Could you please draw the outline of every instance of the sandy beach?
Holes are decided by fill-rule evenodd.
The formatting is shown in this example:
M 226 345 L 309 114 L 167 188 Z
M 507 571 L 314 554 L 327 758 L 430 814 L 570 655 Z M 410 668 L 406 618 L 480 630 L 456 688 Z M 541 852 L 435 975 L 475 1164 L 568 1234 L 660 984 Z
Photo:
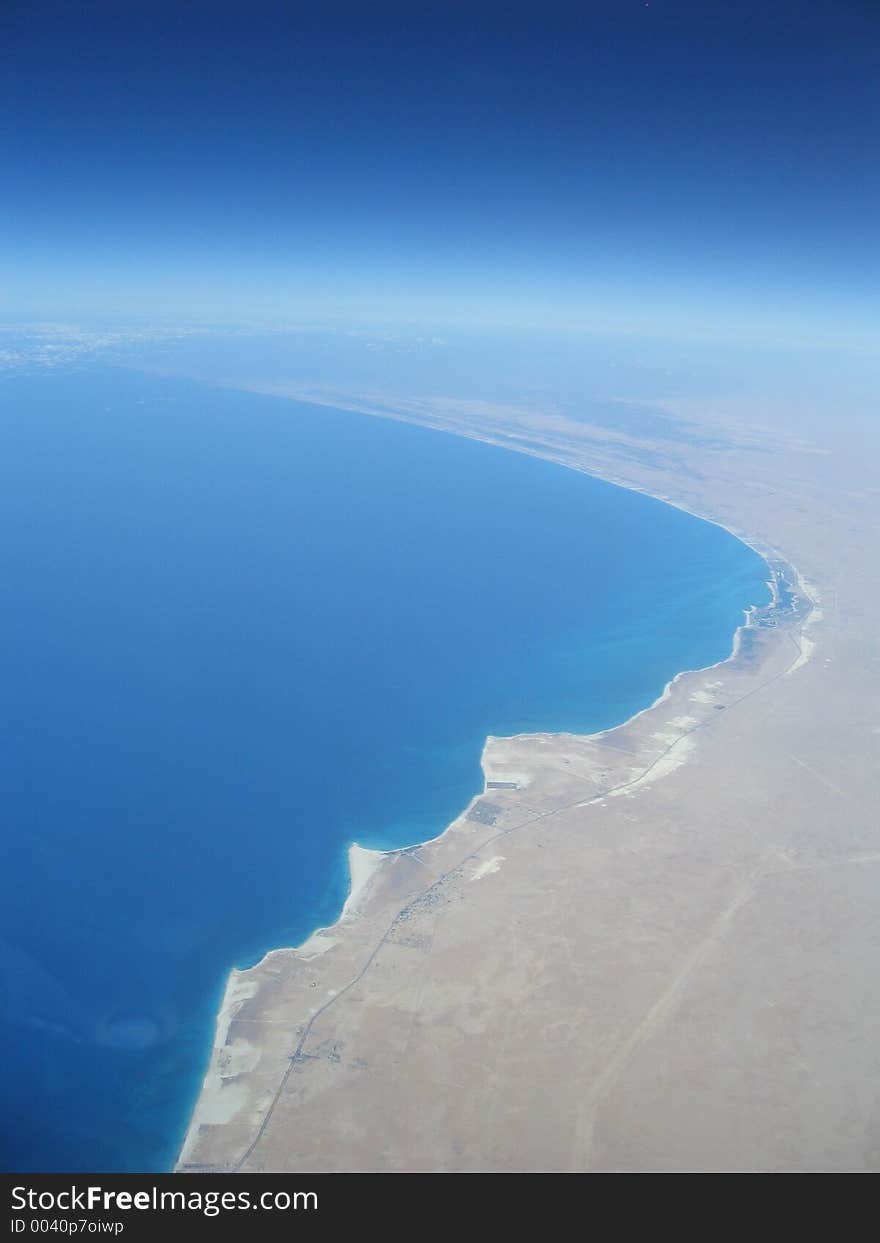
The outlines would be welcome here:
M 880 947 L 877 689 L 875 548 L 880 500 L 861 457 L 723 422 L 694 423 L 691 443 L 641 440 L 529 412 L 405 402 L 389 414 L 548 458 L 666 500 L 728 528 L 766 557 L 789 601 L 740 630 L 730 659 L 707 670 L 680 673 L 655 703 L 615 729 L 589 737 L 550 734 L 488 739 L 482 759 L 486 787 L 438 839 L 388 855 L 351 847 L 351 894 L 338 924 L 229 978 L 210 1065 L 177 1168 L 193 1170 L 499 1170 L 868 1169 L 880 1160 L 880 1107 L 863 1085 L 878 1082 L 880 1051 L 872 1034 L 880 1014 L 875 955 Z

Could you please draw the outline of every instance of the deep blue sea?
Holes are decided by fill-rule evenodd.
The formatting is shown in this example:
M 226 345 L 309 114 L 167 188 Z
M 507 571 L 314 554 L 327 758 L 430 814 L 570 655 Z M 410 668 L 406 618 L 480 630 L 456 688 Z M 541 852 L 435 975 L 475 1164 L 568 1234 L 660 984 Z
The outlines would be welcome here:
M 6 1170 L 157 1170 L 172 1165 L 205 1068 L 226 972 L 335 919 L 347 893 L 347 845 L 397 846 L 438 834 L 481 786 L 479 758 L 486 733 L 597 730 L 620 722 L 655 699 L 671 675 L 725 658 L 746 605 L 767 603 L 766 568 L 758 556 L 722 530 L 658 502 L 533 458 L 408 425 L 119 370 L 7 378 L 0 383 L 0 459 L 2 908 L 0 942 L 2 1154 Z

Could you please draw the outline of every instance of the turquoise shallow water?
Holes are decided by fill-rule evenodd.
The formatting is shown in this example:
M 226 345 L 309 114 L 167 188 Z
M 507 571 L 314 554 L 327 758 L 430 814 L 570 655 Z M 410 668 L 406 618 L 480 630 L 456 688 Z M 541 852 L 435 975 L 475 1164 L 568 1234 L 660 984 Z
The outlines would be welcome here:
M 0 938 L 0 1002 L 7 1054 L 0 1069 L 5 1169 L 123 1170 L 168 1168 L 176 1154 L 207 1058 L 225 973 L 336 918 L 347 891 L 346 852 L 349 842 L 388 848 L 436 836 L 481 785 L 479 757 L 486 733 L 606 729 L 652 702 L 675 672 L 724 659 L 746 606 L 768 602 L 764 562 L 726 532 L 665 505 L 535 459 L 414 427 L 122 371 L 7 379 L 2 383 L 0 558 L 6 597 L 0 627 L 5 742 L 0 756 L 5 850 Z

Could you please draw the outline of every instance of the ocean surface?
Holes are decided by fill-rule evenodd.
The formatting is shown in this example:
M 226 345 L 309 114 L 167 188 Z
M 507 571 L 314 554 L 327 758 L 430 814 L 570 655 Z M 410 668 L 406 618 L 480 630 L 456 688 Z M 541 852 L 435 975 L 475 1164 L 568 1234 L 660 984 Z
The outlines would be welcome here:
M 529 457 L 408 425 L 119 369 L 0 380 L 0 509 L 3 867 L 0 871 L 0 1020 L 2 1024 L 0 1163 L 5 1170 L 160 1170 L 172 1166 L 205 1068 L 226 973 L 335 919 L 346 896 L 348 843 L 379 847 L 411 844 L 439 833 L 482 785 L 479 758 L 486 733 L 605 729 L 650 704 L 673 674 L 726 658 L 746 605 L 767 603 L 766 568 L 757 555 L 721 529 L 647 498 Z

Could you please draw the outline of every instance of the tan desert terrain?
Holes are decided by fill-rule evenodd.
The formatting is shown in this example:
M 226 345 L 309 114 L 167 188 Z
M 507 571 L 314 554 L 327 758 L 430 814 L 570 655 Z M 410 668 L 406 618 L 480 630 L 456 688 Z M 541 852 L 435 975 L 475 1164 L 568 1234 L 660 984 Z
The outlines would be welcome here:
M 210 1065 L 179 1162 L 180 1170 L 275 1171 L 498 1171 L 867 1170 L 880 1168 L 880 653 L 878 645 L 880 510 L 875 447 L 835 425 L 802 438 L 745 426 L 722 414 L 693 418 L 688 442 L 637 438 L 555 416 L 461 402 L 344 402 L 329 403 L 414 421 L 545 456 L 662 498 L 725 525 L 755 546 L 794 590 L 795 602 L 744 631 L 731 661 L 677 678 L 662 700 L 620 728 L 589 738 L 547 735 L 488 740 L 483 757 L 486 788 L 439 839 L 385 856 L 355 850 L 353 895 L 339 924 L 230 977 Z

